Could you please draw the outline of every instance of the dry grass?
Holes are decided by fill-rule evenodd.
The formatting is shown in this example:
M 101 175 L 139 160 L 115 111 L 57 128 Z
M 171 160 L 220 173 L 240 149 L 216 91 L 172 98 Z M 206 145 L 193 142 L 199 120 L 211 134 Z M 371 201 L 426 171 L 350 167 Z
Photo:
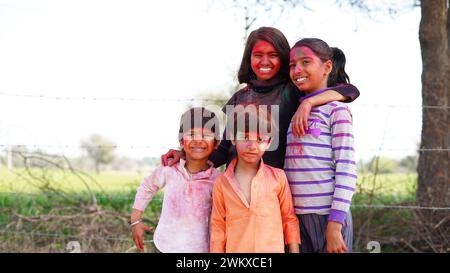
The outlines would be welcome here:
M 134 243 L 131 239 L 131 231 L 128 223 L 129 213 L 103 209 L 103 208 L 97 205 L 89 205 L 91 206 L 65 207 L 55 207 L 45 214 L 33 216 L 25 216 L 4 207 L 0 213 L 5 213 L 10 215 L 9 223 L 0 230 L 0 252 L 71 252 L 72 249 L 68 248 L 68 243 L 72 241 L 79 241 L 81 248 L 81 252 L 125 252 L 133 247 Z M 146 218 L 147 224 L 154 226 L 154 222 L 150 221 Z M 151 234 L 148 234 L 146 240 L 151 240 Z

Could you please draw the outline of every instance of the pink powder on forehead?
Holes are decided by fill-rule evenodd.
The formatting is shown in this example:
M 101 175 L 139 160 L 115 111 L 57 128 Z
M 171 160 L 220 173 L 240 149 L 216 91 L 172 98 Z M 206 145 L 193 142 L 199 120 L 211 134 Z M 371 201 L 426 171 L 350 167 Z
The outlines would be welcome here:
M 277 53 L 276 49 L 275 48 L 271 43 L 264 40 L 258 40 L 255 44 L 252 49 L 252 53 L 256 52 L 260 52 L 264 49 L 267 49 L 271 47 L 273 50 L 268 51 L 270 52 Z

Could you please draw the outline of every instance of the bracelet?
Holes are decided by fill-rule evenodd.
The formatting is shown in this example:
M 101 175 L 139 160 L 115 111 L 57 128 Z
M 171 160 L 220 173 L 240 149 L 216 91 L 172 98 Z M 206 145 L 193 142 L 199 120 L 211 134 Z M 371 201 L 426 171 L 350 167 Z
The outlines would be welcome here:
M 142 219 L 140 219 L 130 224 L 131 226 L 132 227 L 136 225 L 141 222 L 142 222 Z

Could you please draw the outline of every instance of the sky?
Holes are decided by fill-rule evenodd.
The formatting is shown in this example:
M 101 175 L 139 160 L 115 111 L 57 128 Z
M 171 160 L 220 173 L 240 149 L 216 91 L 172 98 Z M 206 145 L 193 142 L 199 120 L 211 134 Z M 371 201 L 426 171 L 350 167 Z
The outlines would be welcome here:
M 97 132 L 119 145 L 116 154 L 138 159 L 144 157 L 158 157 L 169 149 L 177 147 L 178 118 L 186 110 L 187 100 L 205 93 L 229 94 L 239 66 L 244 46 L 244 13 L 242 8 L 233 8 L 230 2 L 215 0 L 181 1 L 141 1 L 97 0 L 59 1 L 0 0 L 0 149 L 10 145 L 29 145 L 51 152 L 73 156 L 80 155 L 79 141 Z M 414 154 L 420 140 L 421 126 L 421 60 L 418 30 L 420 19 L 420 9 L 406 9 L 394 19 L 380 13 L 369 19 L 365 13 L 354 11 L 347 7 L 339 8 L 331 1 L 306 1 L 307 8 L 286 8 L 281 16 L 278 7 L 267 13 L 253 7 L 250 13 L 258 12 L 258 18 L 249 30 L 264 26 L 273 26 L 281 30 L 292 45 L 300 38 L 316 37 L 342 49 L 347 57 L 346 69 L 353 84 L 360 90 L 361 96 L 349 105 L 353 114 L 356 152 L 358 159 L 367 160 L 376 155 L 386 156 L 398 159 Z

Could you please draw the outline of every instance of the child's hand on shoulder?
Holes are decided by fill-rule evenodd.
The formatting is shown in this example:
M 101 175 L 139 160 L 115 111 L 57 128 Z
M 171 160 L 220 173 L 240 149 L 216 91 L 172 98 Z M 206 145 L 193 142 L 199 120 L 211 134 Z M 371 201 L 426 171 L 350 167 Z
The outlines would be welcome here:
M 326 233 L 326 247 L 327 253 L 343 253 L 347 252 L 347 247 L 343 239 L 342 232 L 342 224 L 337 222 L 329 221 L 327 226 Z
M 182 152 L 177 150 L 170 149 L 166 154 L 162 155 L 161 156 L 161 164 L 164 166 L 172 166 L 175 164 L 179 162 L 182 157 Z
M 308 119 L 310 115 L 311 110 L 313 106 L 309 99 L 305 99 L 307 100 L 302 101 L 292 119 L 293 128 L 292 129 L 293 133 L 295 137 L 301 137 L 305 135 L 307 130 L 308 130 Z

